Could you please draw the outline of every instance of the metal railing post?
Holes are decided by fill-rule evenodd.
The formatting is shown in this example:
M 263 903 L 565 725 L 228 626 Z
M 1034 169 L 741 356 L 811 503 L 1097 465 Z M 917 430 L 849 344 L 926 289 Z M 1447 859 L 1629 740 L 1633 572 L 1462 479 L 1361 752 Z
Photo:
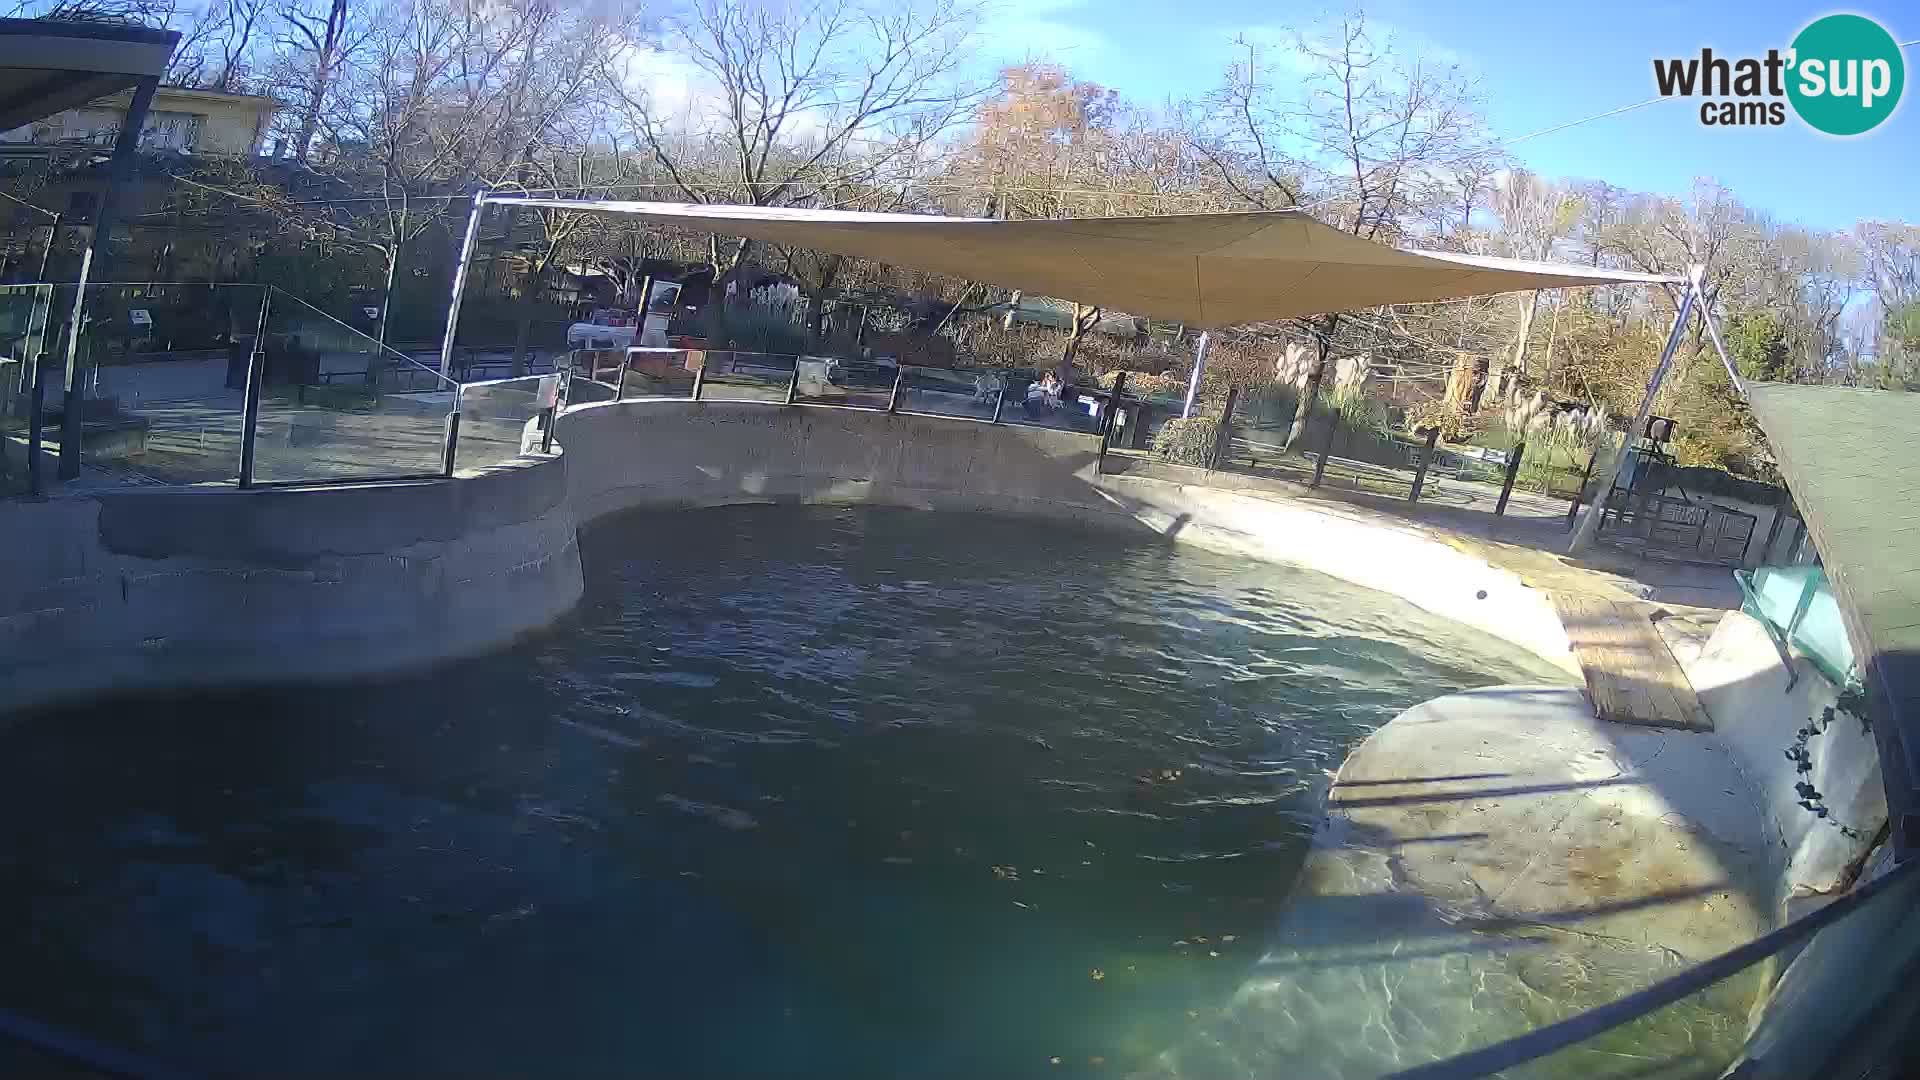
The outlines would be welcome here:
M 42 494 L 41 459 L 43 448 L 43 435 L 45 388 L 50 369 L 50 354 L 42 350 L 36 361 L 29 392 L 28 435 L 28 467 L 29 494 L 36 496 Z
M 1116 374 L 1115 384 L 1110 394 L 1106 411 L 1102 421 L 1099 446 L 1096 459 L 1096 475 L 1099 473 L 1108 450 L 1126 381 L 1127 372 L 1121 371 Z
M 1517 442 L 1510 452 L 1502 488 L 1494 512 L 1496 516 L 1502 516 L 1506 508 L 1517 477 L 1518 470 L 1525 450 L 1525 442 Z
M 239 488 L 250 488 L 254 481 L 258 420 L 266 375 L 266 354 L 265 349 L 272 297 L 272 286 L 263 287 L 260 310 L 249 362 L 244 398 L 241 451 L 237 481 Z
M 700 401 L 703 386 L 705 369 L 707 362 L 707 354 L 703 352 L 699 366 L 695 370 L 695 377 L 691 388 L 690 401 Z
M 1001 386 L 996 390 L 995 400 L 990 423 L 995 425 L 1000 424 L 1005 395 L 1005 380 L 1002 376 Z
M 1310 486 L 1316 488 L 1321 486 L 1325 469 L 1339 426 L 1340 414 L 1337 409 L 1328 409 L 1326 433 L 1321 445 Z M 1309 408 L 1309 420 L 1312 413 Z
M 1409 503 L 1417 503 L 1423 488 L 1425 478 L 1436 447 L 1439 431 L 1438 427 L 1428 429 L 1427 436 L 1409 495 Z
M 462 414 L 457 404 L 460 391 L 456 390 L 456 408 L 447 415 L 442 476 L 452 478 L 455 472 L 458 437 Z
M 890 394 L 886 412 L 891 415 L 897 413 L 900 403 L 904 378 L 905 365 L 896 365 L 896 376 Z
M 1573 496 L 1566 520 L 1566 528 L 1571 531 L 1576 525 L 1578 512 L 1582 504 L 1586 485 L 1590 481 L 1597 459 L 1598 451 L 1596 447 L 1590 454 L 1589 460 L 1582 475 L 1580 483 Z
M 797 392 L 799 376 L 799 358 L 796 354 L 794 358 L 794 368 L 789 380 L 785 394 L 784 403 L 790 405 L 795 404 L 797 397 Z

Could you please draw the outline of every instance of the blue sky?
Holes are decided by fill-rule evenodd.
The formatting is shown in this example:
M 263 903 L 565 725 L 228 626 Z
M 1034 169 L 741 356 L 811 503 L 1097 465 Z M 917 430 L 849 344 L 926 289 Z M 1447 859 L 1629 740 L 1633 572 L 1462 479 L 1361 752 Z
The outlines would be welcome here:
M 1788 46 L 1796 31 L 1817 16 L 1844 9 L 1875 17 L 1902 42 L 1920 39 L 1920 3 L 1879 1 L 1831 6 L 1770 0 L 1514 5 L 1508 0 L 1376 0 L 1364 6 L 1371 28 L 1393 35 L 1398 50 L 1412 50 L 1460 64 L 1482 93 L 1482 110 L 1497 136 L 1509 138 L 1654 97 L 1652 58 L 1697 55 L 1702 45 L 1737 58 Z M 1786 127 L 1716 129 L 1699 124 L 1697 102 L 1676 99 L 1519 143 L 1510 150 L 1523 166 L 1550 176 L 1601 179 L 1632 190 L 1684 194 L 1696 177 L 1711 176 L 1729 186 L 1746 204 L 1786 221 L 1823 229 L 1845 229 L 1861 218 L 1920 219 L 1920 46 L 1905 49 L 1908 87 L 1896 115 L 1865 137 L 1841 141 L 1818 134 L 1790 116 Z M 1337 6 L 1249 0 L 1203 0 L 1185 4 L 1151 0 L 998 0 L 989 21 L 990 47 L 998 56 L 1052 58 L 1075 73 L 1144 102 L 1199 95 L 1218 83 L 1237 33 L 1303 25 L 1344 10 Z

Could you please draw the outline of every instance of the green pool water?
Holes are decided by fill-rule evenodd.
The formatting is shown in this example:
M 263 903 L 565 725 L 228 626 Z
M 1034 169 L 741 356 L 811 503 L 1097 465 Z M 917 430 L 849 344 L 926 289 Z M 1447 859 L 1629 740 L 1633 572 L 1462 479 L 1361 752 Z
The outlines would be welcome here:
M 588 599 L 567 623 L 511 651 L 398 681 L 116 702 L 7 720 L 0 766 L 0 1006 L 188 1068 L 282 1075 L 1003 1077 L 1117 1074 L 1147 1068 L 1242 987 L 1303 859 L 1330 772 L 1367 733 L 1416 702 L 1462 688 L 1565 677 L 1516 649 L 1393 600 L 1313 573 L 1023 520 L 882 510 L 742 508 L 619 516 L 582 537 Z

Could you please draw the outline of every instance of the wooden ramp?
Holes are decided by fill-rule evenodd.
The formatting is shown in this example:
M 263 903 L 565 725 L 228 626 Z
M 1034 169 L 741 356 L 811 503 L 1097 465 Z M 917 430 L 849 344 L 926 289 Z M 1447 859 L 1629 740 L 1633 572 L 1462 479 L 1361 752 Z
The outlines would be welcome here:
M 1614 722 L 1709 731 L 1713 724 L 1700 706 L 1695 692 L 1648 615 L 1651 607 L 1596 597 L 1554 595 L 1553 602 L 1584 675 L 1588 696 L 1597 717 Z

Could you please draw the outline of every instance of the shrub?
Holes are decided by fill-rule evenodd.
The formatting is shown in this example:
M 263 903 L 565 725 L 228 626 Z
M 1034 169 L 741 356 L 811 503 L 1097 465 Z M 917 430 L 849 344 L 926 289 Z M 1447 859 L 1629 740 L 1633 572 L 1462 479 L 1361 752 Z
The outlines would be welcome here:
M 783 308 L 744 305 L 728 309 L 725 318 L 725 331 L 732 348 L 742 351 L 782 355 L 798 355 L 808 352 L 809 344 L 805 328 L 793 320 L 789 311 Z M 706 322 L 706 336 L 719 348 L 711 307 Z
M 1475 434 L 1477 425 L 1474 417 L 1436 397 L 1420 403 L 1407 410 L 1404 424 L 1410 433 L 1420 435 L 1430 428 L 1439 428 L 1442 439 L 1450 443 L 1465 443 Z
M 1154 452 L 1163 459 L 1178 464 L 1206 467 L 1211 466 L 1222 422 L 1219 417 L 1196 416 L 1167 420 L 1155 435 Z

